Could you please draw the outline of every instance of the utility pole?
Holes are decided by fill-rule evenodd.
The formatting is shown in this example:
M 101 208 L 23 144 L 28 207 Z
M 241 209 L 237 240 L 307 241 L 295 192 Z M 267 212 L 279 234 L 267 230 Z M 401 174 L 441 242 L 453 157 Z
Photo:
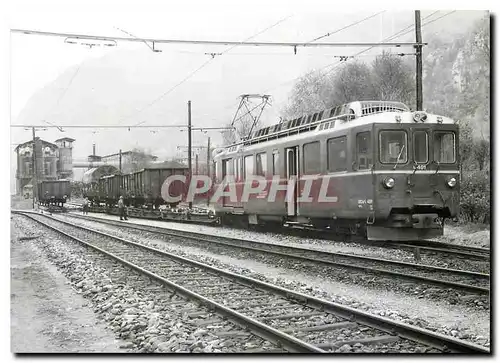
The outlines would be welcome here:
M 119 171 L 121 175 L 122 172 L 122 151 L 120 148 L 119 153 Z
M 420 111 L 423 110 L 423 102 L 422 79 L 423 75 L 422 64 L 422 46 L 421 23 L 420 10 L 415 10 L 415 21 L 416 43 L 420 44 L 415 46 L 416 50 L 416 109 Z
M 35 196 L 36 196 L 38 200 L 38 195 L 37 174 L 37 168 L 36 161 L 37 163 L 36 154 L 36 142 L 35 131 L 35 127 L 32 128 L 33 142 L 33 153 L 32 158 L 33 166 L 32 170 L 33 176 L 33 189 L 32 187 L 33 195 L 33 209 L 35 209 Z
M 195 157 L 195 175 L 198 175 L 198 154 L 196 154 Z
M 210 159 L 211 161 L 210 154 L 210 144 L 211 140 L 209 136 L 208 138 L 207 151 L 207 175 L 210 179 Z M 207 206 L 211 205 L 210 204 L 210 193 L 207 193 Z
M 209 136 L 208 138 L 207 151 L 207 176 L 210 177 L 210 145 L 211 140 Z
M 191 101 L 188 101 L 188 160 L 189 180 L 189 184 L 191 183 L 192 171 L 192 159 L 191 154 L 192 152 L 191 147 L 192 149 L 191 131 L 192 133 L 191 127 L 192 129 L 191 122 Z M 189 207 L 191 210 L 192 206 L 192 201 L 189 201 Z

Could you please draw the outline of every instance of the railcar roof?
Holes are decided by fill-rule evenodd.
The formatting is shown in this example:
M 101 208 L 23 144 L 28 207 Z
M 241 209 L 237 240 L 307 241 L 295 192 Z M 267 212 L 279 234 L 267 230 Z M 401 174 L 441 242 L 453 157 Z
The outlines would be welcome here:
M 213 157 L 228 156 L 238 152 L 258 150 L 270 146 L 276 146 L 291 141 L 299 141 L 312 135 L 321 135 L 328 134 L 364 125 L 380 123 L 389 124 L 422 124 L 426 125 L 435 124 L 455 124 L 456 122 L 450 118 L 421 111 L 412 112 L 408 111 L 387 111 L 359 117 L 350 120 L 342 117 L 333 117 L 325 119 L 310 125 L 312 129 L 308 130 L 288 136 L 280 137 L 276 137 L 271 134 L 265 136 L 247 140 L 242 142 L 225 148 L 214 153 Z M 299 129 L 304 126 L 299 127 L 283 131 L 293 133 L 295 129 Z

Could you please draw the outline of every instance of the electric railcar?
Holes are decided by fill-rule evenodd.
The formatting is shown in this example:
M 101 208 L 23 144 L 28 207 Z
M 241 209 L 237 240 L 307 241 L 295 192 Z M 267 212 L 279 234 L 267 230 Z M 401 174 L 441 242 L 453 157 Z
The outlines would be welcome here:
M 318 112 L 257 130 L 250 138 L 234 145 L 214 151 L 215 173 L 215 187 L 222 185 L 227 190 L 234 188 L 237 199 L 224 196 L 215 203 L 215 210 L 224 222 L 242 222 L 250 224 L 283 223 L 312 225 L 320 228 L 343 229 L 353 233 L 364 233 L 369 240 L 416 240 L 432 238 L 443 234 L 443 221 L 458 216 L 459 201 L 458 124 L 449 118 L 420 111 L 413 112 L 403 103 L 384 101 L 358 101 Z M 265 188 L 257 194 L 250 195 L 247 201 L 240 198 L 246 184 L 252 183 L 253 174 L 266 178 Z M 270 198 L 272 185 L 278 181 L 280 187 L 275 199 Z M 291 183 L 293 187 L 287 192 L 282 186 Z

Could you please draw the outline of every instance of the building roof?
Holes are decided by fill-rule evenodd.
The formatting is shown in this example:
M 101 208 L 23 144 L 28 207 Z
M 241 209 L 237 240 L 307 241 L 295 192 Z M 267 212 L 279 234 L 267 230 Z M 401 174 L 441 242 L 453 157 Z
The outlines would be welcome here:
M 35 138 L 39 140 L 42 142 L 42 146 L 52 146 L 53 148 L 57 148 L 59 147 L 55 144 L 48 142 L 44 140 L 42 140 L 37 137 Z M 17 153 L 17 150 L 21 147 L 32 144 L 33 142 L 33 140 L 29 140 L 29 141 L 23 143 L 16 146 L 15 150 Z
M 119 173 L 118 169 L 115 167 L 111 165 L 101 165 L 101 166 L 94 168 L 92 168 L 86 171 L 83 176 L 83 182 L 87 184 L 91 183 L 96 182 L 98 181 L 100 177 L 107 175 L 111 175 Z
M 125 151 L 121 153 L 123 157 L 124 154 L 125 155 L 137 153 L 138 152 L 130 151 Z M 118 156 L 121 154 L 119 153 L 113 153 L 115 154 L 111 154 L 103 156 L 102 158 L 105 158 L 114 156 Z M 144 154 L 152 158 L 156 158 L 158 157 L 150 154 Z
M 56 140 L 55 141 L 55 142 L 62 141 L 67 141 L 72 142 L 76 140 L 68 137 L 62 137 L 64 138 L 60 138 Z
M 149 163 L 147 167 L 144 168 L 146 169 L 185 169 L 189 168 L 185 165 L 176 161 L 165 161 L 161 162 Z

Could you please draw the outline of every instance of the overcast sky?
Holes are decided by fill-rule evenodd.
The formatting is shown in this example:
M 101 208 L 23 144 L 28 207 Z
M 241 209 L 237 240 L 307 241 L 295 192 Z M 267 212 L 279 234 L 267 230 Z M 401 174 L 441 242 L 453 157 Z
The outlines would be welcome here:
M 138 121 L 152 124 L 165 123 L 167 118 L 174 124 L 185 123 L 187 100 L 193 98 L 193 113 L 199 126 L 218 126 L 230 119 L 236 110 L 237 98 L 241 93 L 267 93 L 273 96 L 273 107 L 264 115 L 266 123 L 276 122 L 279 112 L 285 105 L 294 80 L 309 71 L 335 65 L 339 61 L 332 56 L 354 54 L 360 48 L 341 48 L 299 49 L 297 55 L 293 56 L 293 49 L 236 47 L 225 54 L 217 57 L 192 77 L 150 107 L 145 107 L 162 94 L 170 90 L 209 59 L 205 52 L 222 52 L 229 47 L 161 45 L 162 53 L 154 53 L 141 43 L 119 42 L 117 47 L 88 47 L 64 43 L 64 38 L 10 34 L 10 123 L 39 124 L 43 118 L 62 125 L 72 123 L 132 124 Z M 364 6 L 361 11 L 346 7 L 339 8 L 332 3 L 310 1 L 311 6 L 284 6 L 282 2 L 228 2 L 229 6 L 222 7 L 216 2 L 200 2 L 196 6 L 182 5 L 168 6 L 139 1 L 134 5 L 104 5 L 100 2 L 84 2 L 70 7 L 66 1 L 54 6 L 48 3 L 19 6 L 10 13 L 9 27 L 45 31 L 127 37 L 119 28 L 140 37 L 171 39 L 222 40 L 244 41 L 251 36 L 253 41 L 306 42 L 375 14 L 383 10 Z M 76 138 L 74 153 L 78 159 L 90 154 L 92 142 L 97 142 L 101 154 L 117 152 L 118 148 L 127 149 L 136 146 L 145 146 L 162 157 L 173 156 L 174 144 L 164 147 L 161 134 L 143 130 L 135 132 L 102 130 L 98 135 L 88 130 L 67 129 L 63 135 L 53 128 L 38 134 L 48 141 L 64 136 Z M 321 40 L 325 42 L 377 42 L 414 23 L 413 10 L 387 11 L 372 18 Z M 123 97 L 123 102 L 105 114 L 89 111 L 93 104 L 72 106 L 71 100 L 95 90 L 86 81 L 92 77 L 93 67 L 104 68 L 107 64 L 123 73 L 109 72 L 109 77 L 127 78 L 126 85 L 116 81 L 120 88 L 109 94 L 109 105 Z M 423 33 L 457 34 L 482 15 L 478 12 L 458 11 L 424 27 Z M 31 132 L 23 129 L 11 129 L 11 145 L 31 138 Z M 178 130 L 170 130 L 168 136 L 183 140 L 186 136 Z M 197 133 L 193 143 L 206 143 L 207 135 Z M 363 60 L 369 61 L 383 49 L 372 49 Z M 397 41 L 412 41 L 415 35 L 411 32 Z M 434 14 L 430 21 L 449 12 L 445 10 Z M 423 19 L 434 12 L 422 10 Z M 105 105 L 107 94 L 99 98 Z M 44 93 L 51 94 L 52 98 L 43 98 Z M 104 72 L 100 85 L 106 83 Z M 214 140 L 221 136 L 212 132 Z M 202 88 L 205 96 L 198 94 Z M 83 120 L 77 115 L 86 115 Z
M 289 9 L 272 8 L 257 12 L 252 6 L 247 9 L 230 9 L 211 12 L 162 7 L 162 12 L 138 4 L 136 12 L 124 12 L 118 7 L 113 11 L 107 12 L 91 7 L 74 8 L 69 10 L 65 7 L 47 10 L 39 9 L 24 10 L 13 15 L 10 24 L 11 28 L 31 29 L 47 31 L 127 37 L 116 28 L 125 30 L 139 37 L 189 39 L 224 40 L 242 41 L 282 20 L 280 24 L 252 39 L 256 41 L 308 41 L 316 37 L 338 29 L 376 13 L 382 10 L 373 10 L 353 12 L 346 9 L 340 11 L 334 7 L 313 9 L 298 14 Z M 91 49 L 84 46 L 64 44 L 64 38 L 54 38 L 13 34 L 11 38 L 12 88 L 11 114 L 13 122 L 35 91 L 42 88 L 68 68 L 93 58 L 99 58 L 108 53 L 124 49 L 149 51 L 144 44 L 121 42 L 117 48 L 96 47 Z M 326 42 L 375 42 L 393 34 L 413 22 L 413 13 L 409 11 L 386 11 L 380 15 L 322 40 Z M 329 55 L 351 54 L 357 48 L 323 48 L 321 49 L 299 49 L 299 54 L 313 54 L 304 63 L 304 71 L 333 62 Z M 458 31 L 463 20 L 478 19 L 478 12 L 461 11 L 441 19 L 427 27 L 444 31 Z M 271 53 L 291 53 L 291 48 L 260 48 L 236 47 L 224 57 L 251 56 L 269 57 Z M 193 52 L 193 57 L 212 50 L 216 52 L 229 47 L 169 46 L 159 45 L 165 52 L 176 51 Z M 413 32 L 397 40 L 411 41 L 414 37 Z M 273 57 L 269 67 L 274 70 L 279 58 Z M 422 11 L 423 18 L 434 11 Z M 440 11 L 433 18 L 443 15 L 448 11 Z M 377 48 L 372 54 L 381 53 Z M 210 68 L 203 74 L 210 75 Z

